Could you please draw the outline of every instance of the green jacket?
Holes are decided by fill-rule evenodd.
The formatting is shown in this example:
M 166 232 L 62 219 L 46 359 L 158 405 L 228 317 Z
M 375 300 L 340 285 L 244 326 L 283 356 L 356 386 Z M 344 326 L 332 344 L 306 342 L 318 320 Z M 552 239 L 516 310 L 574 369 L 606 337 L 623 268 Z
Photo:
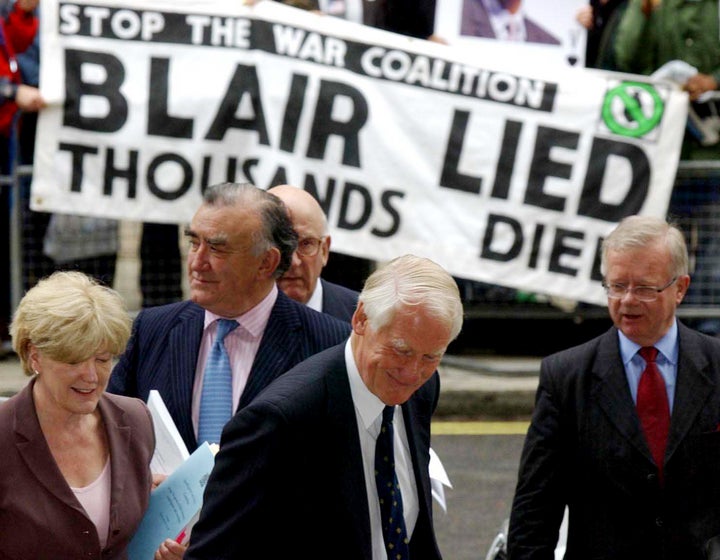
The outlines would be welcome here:
M 711 74 L 720 85 L 720 35 L 717 0 L 663 0 L 648 18 L 640 11 L 641 0 L 631 0 L 620 23 L 615 42 L 615 52 L 618 68 L 623 71 L 644 74 L 650 74 L 665 63 L 674 60 L 682 60 L 697 68 L 701 73 Z

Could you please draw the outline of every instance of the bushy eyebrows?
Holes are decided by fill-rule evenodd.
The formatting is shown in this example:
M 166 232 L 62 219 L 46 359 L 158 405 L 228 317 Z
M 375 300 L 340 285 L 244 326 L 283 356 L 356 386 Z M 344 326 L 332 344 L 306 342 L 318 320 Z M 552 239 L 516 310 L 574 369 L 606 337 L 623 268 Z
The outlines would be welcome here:
M 393 338 L 390 343 L 393 349 L 400 351 L 406 351 L 410 350 L 409 344 L 402 338 Z
M 409 345 L 405 339 L 401 338 L 393 338 L 390 343 L 392 348 L 396 351 L 406 353 L 415 353 L 415 350 Z M 434 358 L 441 357 L 444 352 L 440 350 L 431 353 L 423 354 Z
M 214 245 L 224 245 L 228 243 L 228 236 L 225 234 L 219 234 L 214 237 L 208 237 L 202 238 L 207 244 Z M 190 238 L 198 240 L 201 239 L 200 235 L 189 227 L 184 229 L 184 236 Z

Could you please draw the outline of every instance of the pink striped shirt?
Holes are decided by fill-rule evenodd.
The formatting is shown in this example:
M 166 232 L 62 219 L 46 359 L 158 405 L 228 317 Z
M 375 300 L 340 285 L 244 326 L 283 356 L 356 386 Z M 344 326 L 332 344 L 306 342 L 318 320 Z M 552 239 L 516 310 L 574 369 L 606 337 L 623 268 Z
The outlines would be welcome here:
M 233 402 L 233 411 L 237 409 L 240 398 L 248 380 L 252 365 L 278 294 L 275 284 L 266 297 L 255 307 L 240 316 L 231 318 L 238 322 L 239 326 L 227 335 L 223 343 L 228 353 L 232 370 L 233 384 L 232 394 Z M 198 429 L 200 401 L 204 376 L 204 370 L 208 355 L 216 337 L 217 329 L 217 319 L 222 318 L 206 310 L 205 314 L 203 335 L 197 361 L 192 400 L 192 419 L 196 437 Z

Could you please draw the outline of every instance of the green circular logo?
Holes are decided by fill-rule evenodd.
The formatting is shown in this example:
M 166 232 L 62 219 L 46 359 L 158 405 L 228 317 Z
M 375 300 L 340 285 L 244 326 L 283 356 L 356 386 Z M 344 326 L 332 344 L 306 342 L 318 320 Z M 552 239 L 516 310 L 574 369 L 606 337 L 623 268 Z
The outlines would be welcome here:
M 602 118 L 609 130 L 616 134 L 631 137 L 642 137 L 655 128 L 661 120 L 664 110 L 664 102 L 655 88 L 650 84 L 639 82 L 624 82 L 606 92 L 602 110 Z

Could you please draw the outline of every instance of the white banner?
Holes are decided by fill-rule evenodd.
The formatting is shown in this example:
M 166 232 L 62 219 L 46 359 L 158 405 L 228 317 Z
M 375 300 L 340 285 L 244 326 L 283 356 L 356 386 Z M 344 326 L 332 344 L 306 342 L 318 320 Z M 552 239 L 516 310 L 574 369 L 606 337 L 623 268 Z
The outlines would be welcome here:
M 561 66 L 546 68 L 503 53 L 502 43 L 467 50 L 408 38 L 264 1 L 250 8 L 225 0 L 142 0 L 75 2 L 42 1 L 41 91 L 51 105 L 40 114 L 31 205 L 39 210 L 158 222 L 187 222 L 200 204 L 202 187 L 219 182 L 248 180 L 262 188 L 285 182 L 305 188 L 317 197 L 328 214 L 335 251 L 382 261 L 409 252 L 435 259 L 456 276 L 595 303 L 604 303 L 598 270 L 600 241 L 622 216 L 638 213 L 664 216 L 673 184 L 686 117 L 687 96 L 665 85 L 635 77 Z

